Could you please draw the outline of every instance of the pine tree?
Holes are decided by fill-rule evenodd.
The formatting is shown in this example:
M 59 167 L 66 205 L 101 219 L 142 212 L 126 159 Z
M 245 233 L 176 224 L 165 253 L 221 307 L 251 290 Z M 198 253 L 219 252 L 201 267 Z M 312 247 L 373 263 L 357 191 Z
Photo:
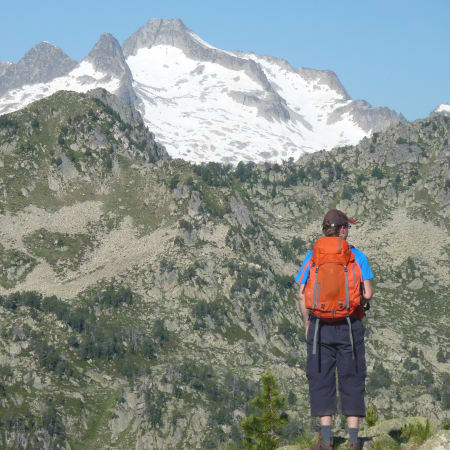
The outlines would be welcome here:
M 281 429 L 288 423 L 288 415 L 280 410 L 286 407 L 287 399 L 279 395 L 277 383 L 274 376 L 268 371 L 262 376 L 261 380 L 262 390 L 260 395 L 255 397 L 251 402 L 253 406 L 260 410 L 259 417 L 254 414 L 252 414 L 241 423 L 241 428 L 247 436 L 244 441 L 244 448 L 251 450 L 270 450 L 279 447 L 280 433 Z

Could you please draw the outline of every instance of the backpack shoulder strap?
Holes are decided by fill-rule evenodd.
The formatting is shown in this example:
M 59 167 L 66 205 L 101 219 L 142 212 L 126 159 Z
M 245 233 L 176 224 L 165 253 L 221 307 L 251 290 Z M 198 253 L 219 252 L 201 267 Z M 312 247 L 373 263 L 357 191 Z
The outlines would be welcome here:
M 301 284 L 301 282 L 305 273 L 307 269 L 311 267 L 312 263 L 312 257 L 305 265 L 300 275 L 298 283 Z

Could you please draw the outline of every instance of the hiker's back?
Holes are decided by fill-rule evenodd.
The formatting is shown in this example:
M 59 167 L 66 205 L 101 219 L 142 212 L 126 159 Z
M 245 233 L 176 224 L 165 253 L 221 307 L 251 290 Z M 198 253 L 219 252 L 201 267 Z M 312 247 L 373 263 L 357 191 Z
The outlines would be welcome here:
M 361 307 L 361 271 L 359 266 L 356 262 L 352 251 L 346 240 L 341 237 L 319 237 L 314 245 L 312 257 L 310 263 L 310 275 L 305 288 L 305 306 L 315 316 L 324 321 L 332 322 L 341 320 L 347 317 L 362 317 L 364 313 Z

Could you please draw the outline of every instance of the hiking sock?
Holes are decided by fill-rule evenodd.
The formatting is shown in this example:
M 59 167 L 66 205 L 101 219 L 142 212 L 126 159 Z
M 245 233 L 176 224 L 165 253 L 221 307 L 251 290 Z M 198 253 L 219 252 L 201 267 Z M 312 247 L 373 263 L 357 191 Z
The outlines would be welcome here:
M 331 425 L 327 426 L 328 425 L 321 425 L 321 436 L 323 440 L 324 441 L 328 443 L 331 441 Z
M 358 440 L 358 434 L 359 428 L 350 428 L 348 429 L 349 435 L 349 443 L 351 443 L 356 444 Z

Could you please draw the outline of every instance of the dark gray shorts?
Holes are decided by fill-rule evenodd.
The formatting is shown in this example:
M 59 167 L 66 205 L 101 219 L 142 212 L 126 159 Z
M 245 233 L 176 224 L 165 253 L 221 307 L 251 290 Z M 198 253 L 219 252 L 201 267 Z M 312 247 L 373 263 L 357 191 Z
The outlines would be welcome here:
M 338 381 L 342 410 L 342 414 L 346 416 L 365 416 L 365 404 L 364 400 L 366 371 L 364 336 L 365 331 L 361 320 L 352 318 L 352 330 L 354 342 L 354 359 L 352 359 L 352 349 L 349 332 L 349 327 L 346 321 L 331 323 L 320 322 L 313 318 L 308 330 L 307 343 L 307 375 L 309 384 L 311 415 L 316 416 L 333 415 L 337 413 L 336 378 L 336 367 L 338 374 Z M 315 326 L 320 326 L 319 330 L 316 355 L 312 355 L 314 332 Z

